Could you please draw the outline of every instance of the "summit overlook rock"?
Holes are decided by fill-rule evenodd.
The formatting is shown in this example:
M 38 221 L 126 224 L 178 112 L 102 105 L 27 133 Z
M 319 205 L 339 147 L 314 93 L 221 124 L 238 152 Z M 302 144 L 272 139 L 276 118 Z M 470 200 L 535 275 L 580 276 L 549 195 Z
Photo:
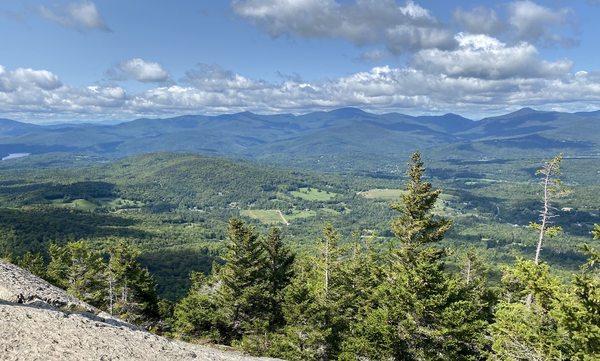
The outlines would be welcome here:
M 70 296 L 60 289 L 16 266 L 0 260 L 0 359 L 5 360 L 206 360 L 223 361 L 268 360 L 264 358 L 249 357 L 238 353 L 197 345 L 174 341 L 149 333 L 123 321 L 116 319 L 77 299 Z

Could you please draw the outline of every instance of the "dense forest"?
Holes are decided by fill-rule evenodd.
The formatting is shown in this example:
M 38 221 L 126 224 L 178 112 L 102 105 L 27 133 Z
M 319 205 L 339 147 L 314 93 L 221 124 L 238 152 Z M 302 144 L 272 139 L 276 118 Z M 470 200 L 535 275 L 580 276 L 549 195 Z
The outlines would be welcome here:
M 26 252 L 41 253 L 48 260 L 47 248 L 50 243 L 64 244 L 69 241 L 87 240 L 95 250 L 102 250 L 116 237 L 140 248 L 140 259 L 157 281 L 159 295 L 172 301 L 182 298 L 190 286 L 189 273 L 193 271 L 208 273 L 212 264 L 224 250 L 228 219 L 238 217 L 265 233 L 271 226 L 280 227 L 288 245 L 298 254 L 311 254 L 324 224 L 330 222 L 349 241 L 371 237 L 374 243 L 384 243 L 395 237 L 388 223 L 395 215 L 389 204 L 400 198 L 406 178 L 402 171 L 391 173 L 320 173 L 285 169 L 261 164 L 188 154 L 156 153 L 110 161 L 94 157 L 59 154 L 32 156 L 0 163 L 0 253 L 21 256 Z M 444 162 L 428 159 L 427 175 L 435 186 L 444 190 L 433 209 L 436 214 L 452 219 L 454 224 L 441 242 L 441 247 L 450 247 L 454 250 L 448 261 L 452 268 L 459 267 L 461 255 L 474 248 L 490 267 L 488 276 L 495 281 L 500 281 L 502 267 L 513 263 L 516 257 L 528 257 L 535 249 L 535 241 L 528 224 L 538 218 L 540 186 L 535 171 L 543 159 L 464 161 L 453 160 Z M 578 245 L 589 241 L 593 225 L 600 222 L 600 196 L 596 179 L 594 159 L 565 158 L 563 179 L 572 191 L 556 200 L 557 216 L 554 221 L 564 229 L 560 236 L 549 238 L 544 246 L 544 260 L 552 266 L 555 274 L 566 280 L 587 258 Z
M 593 360 L 600 357 L 600 278 L 598 273 L 600 226 L 593 226 L 595 211 L 565 206 L 582 198 L 572 194 L 593 185 L 580 177 L 581 185 L 561 181 L 569 170 L 561 155 L 544 163 L 531 175 L 542 182 L 525 182 L 512 175 L 513 183 L 457 189 L 445 194 L 427 179 L 421 154 L 413 153 L 405 177 L 388 179 L 364 176 L 345 182 L 340 175 L 314 174 L 259 168 L 248 164 L 167 154 L 145 156 L 97 166 L 37 170 L 12 169 L 12 176 L 2 179 L 2 251 L 8 258 L 84 300 L 122 318 L 171 337 L 231 345 L 252 354 L 273 356 L 293 360 L 482 360 Z M 503 215 L 502 192 L 514 192 L 516 186 L 522 193 L 511 201 L 532 207 L 520 215 Z M 477 201 L 477 190 L 499 187 L 493 202 Z M 179 281 L 179 294 L 157 289 L 156 281 Z M 289 209 L 278 205 L 276 222 L 269 213 L 250 211 L 274 209 L 270 204 L 288 198 Z M 524 227 L 511 227 L 510 242 L 503 235 L 483 236 L 504 231 L 511 222 L 525 223 Z M 294 225 L 294 212 L 304 212 L 309 215 Z M 466 230 L 476 236 L 458 241 Z M 493 204 L 497 209 L 487 217 L 484 211 Z M 156 167 L 155 156 L 168 166 Z M 432 169 L 436 183 L 445 184 Z M 590 224 L 591 235 L 580 229 Z M 402 190 L 390 187 L 402 181 Z M 163 246 L 160 255 L 150 249 Z M 228 178 L 233 171 L 241 177 Z M 157 266 L 173 269 L 167 273 Z

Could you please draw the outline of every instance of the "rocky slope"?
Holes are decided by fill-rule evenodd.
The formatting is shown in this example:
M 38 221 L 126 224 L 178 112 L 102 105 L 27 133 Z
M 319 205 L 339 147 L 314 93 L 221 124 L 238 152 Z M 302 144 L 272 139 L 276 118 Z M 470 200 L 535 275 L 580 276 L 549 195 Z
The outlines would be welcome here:
M 62 290 L 49 284 L 41 279 L 18 267 L 0 260 L 0 360 L 201 360 L 222 361 L 267 360 L 245 356 L 238 353 L 197 345 L 174 341 L 149 333 L 123 321 L 113 318 L 89 305 L 68 295 Z

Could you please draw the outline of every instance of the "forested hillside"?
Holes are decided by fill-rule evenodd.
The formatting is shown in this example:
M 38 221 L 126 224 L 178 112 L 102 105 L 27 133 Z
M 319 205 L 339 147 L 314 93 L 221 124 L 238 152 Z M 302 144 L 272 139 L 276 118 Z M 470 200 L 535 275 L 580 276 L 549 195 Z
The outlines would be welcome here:
M 405 158 L 415 149 L 425 150 L 429 157 L 436 160 L 460 159 L 464 160 L 501 159 L 516 160 L 561 152 L 570 157 L 576 156 L 597 157 L 600 153 L 599 132 L 600 112 L 576 113 L 544 112 L 526 108 L 508 114 L 474 121 L 455 114 L 435 116 L 410 116 L 398 113 L 374 114 L 354 108 L 343 108 L 326 112 L 315 112 L 302 115 L 283 114 L 263 115 L 247 112 L 214 116 L 189 115 L 164 119 L 139 119 L 114 125 L 70 124 L 39 126 L 6 120 L 0 121 L 0 156 L 18 153 L 45 154 L 51 152 L 119 157 L 156 151 L 194 152 L 208 155 L 250 159 L 288 166 L 331 171 L 396 171 L 398 157 Z
M 394 215 L 389 205 L 402 195 L 403 174 L 362 173 L 332 174 L 310 173 L 194 155 L 159 153 L 106 162 L 93 158 L 53 155 L 22 158 L 0 163 L 0 225 L 2 229 L 0 251 L 18 256 L 28 251 L 43 253 L 50 242 L 63 244 L 69 240 L 87 239 L 98 249 L 114 238 L 123 238 L 141 247 L 143 261 L 157 278 L 160 295 L 173 299 L 184 295 L 190 271 L 207 271 L 223 247 L 227 219 L 239 216 L 263 230 L 271 226 L 282 226 L 287 241 L 294 250 L 305 253 L 318 236 L 324 222 L 331 222 L 343 234 L 355 239 L 368 237 L 383 241 L 393 236 L 388 221 Z M 527 225 L 537 219 L 540 202 L 538 178 L 534 174 L 541 160 L 532 159 L 527 161 L 502 160 L 433 162 L 428 172 L 435 185 L 444 188 L 444 193 L 436 205 L 436 213 L 452 218 L 455 224 L 443 243 L 459 250 L 474 246 L 493 266 L 490 270 L 493 277 L 499 277 L 500 265 L 512 263 L 516 255 L 530 254 L 534 246 L 534 238 Z M 559 238 L 549 240 L 545 248 L 545 259 L 556 267 L 556 271 L 566 276 L 586 259 L 577 246 L 587 240 L 594 223 L 599 223 L 600 201 L 593 159 L 565 159 L 563 179 L 573 190 L 557 201 L 558 215 L 555 221 L 565 230 Z
M 587 221 L 580 218 L 574 230 L 560 217 L 575 210 L 560 206 L 560 200 L 578 189 L 563 182 L 563 155 L 541 163 L 535 175 L 541 182 L 513 181 L 503 192 L 523 192 L 518 202 L 531 206 L 532 217 L 522 212 L 522 225 L 501 223 L 500 213 L 490 217 L 468 209 L 474 204 L 462 201 L 464 189 L 445 194 L 426 179 L 426 169 L 419 153 L 413 154 L 404 179 L 355 178 L 351 183 L 337 177 L 261 168 L 250 164 L 188 155 L 154 154 L 83 168 L 25 170 L 16 168 L 3 181 L 2 247 L 5 257 L 54 283 L 73 295 L 123 319 L 172 337 L 231 345 L 252 354 L 296 360 L 353 360 L 366 359 L 463 360 L 596 359 L 600 354 L 598 252 L 600 226 L 593 224 L 598 216 L 589 211 Z M 302 217 L 291 218 L 295 211 L 276 209 L 279 219 L 251 206 L 284 200 L 296 207 L 315 203 L 314 214 L 308 207 Z M 373 228 L 359 228 L 352 220 L 350 207 L 379 207 L 383 203 L 388 211 L 362 221 L 373 221 Z M 189 275 L 189 287 L 179 294 L 164 283 L 176 283 L 181 290 L 183 274 Z M 491 231 L 489 238 L 463 236 L 475 229 Z M 230 217 L 223 234 L 215 233 L 227 213 Z M 511 241 L 503 240 L 502 229 L 512 226 Z M 204 183 L 199 178 L 220 177 L 220 181 Z M 313 226 L 322 229 L 314 236 L 309 229 Z M 230 194 L 238 198 L 237 204 L 230 203 Z M 169 186 L 178 179 L 183 187 Z M 397 188 L 384 188 L 384 184 L 397 184 Z M 297 219 L 303 227 L 292 227 Z M 380 234 L 375 219 L 382 223 Z M 100 175 L 106 182 L 93 180 Z M 344 209 L 332 212 L 343 203 Z M 360 191 L 355 189 L 380 186 Z

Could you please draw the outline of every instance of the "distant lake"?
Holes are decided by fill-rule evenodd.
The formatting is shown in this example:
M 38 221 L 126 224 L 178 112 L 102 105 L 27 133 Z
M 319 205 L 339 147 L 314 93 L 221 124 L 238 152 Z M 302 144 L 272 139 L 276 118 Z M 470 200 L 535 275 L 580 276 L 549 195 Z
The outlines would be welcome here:
M 30 155 L 30 153 L 10 153 L 9 155 L 2 158 L 3 161 L 6 160 L 14 159 L 19 158 L 25 157 Z

